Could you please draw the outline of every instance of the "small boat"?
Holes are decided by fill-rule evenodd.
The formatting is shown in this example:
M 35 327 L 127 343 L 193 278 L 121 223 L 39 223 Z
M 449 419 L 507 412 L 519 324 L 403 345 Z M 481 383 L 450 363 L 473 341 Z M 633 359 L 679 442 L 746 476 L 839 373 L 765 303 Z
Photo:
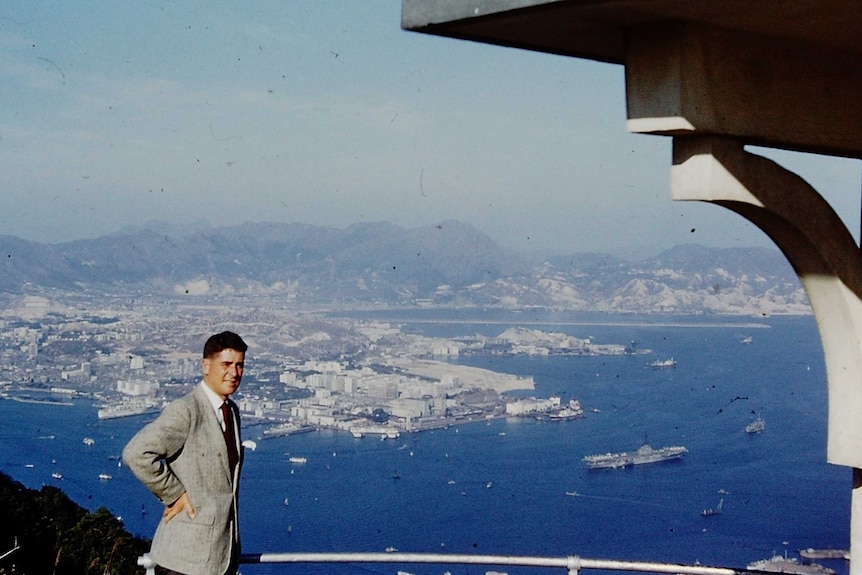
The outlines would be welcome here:
M 661 369 L 674 368 L 677 364 L 676 360 L 672 357 L 665 359 L 656 359 L 648 365 L 654 369 Z
M 289 458 L 289 462 L 291 463 L 298 464 L 303 464 L 307 463 L 307 458 L 303 457 L 302 457 L 293 456 Z
M 393 479 L 400 479 L 401 477 L 400 473 L 396 470 L 393 473 Z
M 398 549 L 393 546 L 389 546 L 385 548 L 385 552 L 390 553 L 396 552 L 397 550 Z
M 108 474 L 104 473 L 102 473 L 97 477 L 101 480 L 108 480 L 112 479 L 112 476 Z
M 62 479 L 63 475 L 57 472 L 54 472 L 50 475 L 55 479 Z
M 762 432 L 765 428 L 765 420 L 761 417 L 759 417 L 747 424 L 744 429 L 746 433 L 750 434 L 754 434 Z
M 715 508 L 710 508 L 704 509 L 700 514 L 705 517 L 708 516 L 712 516 L 721 514 L 723 503 L 723 497 Z
M 94 439 L 89 437 L 85 437 L 84 439 L 83 437 L 83 443 L 88 446 L 90 446 L 94 445 L 95 441 Z
M 748 344 L 752 343 L 753 339 L 752 336 L 745 336 L 747 337 L 743 337 L 740 341 L 740 343 L 744 344 Z
M 289 504 L 289 498 L 285 497 L 283 502 L 285 506 L 288 506 Z

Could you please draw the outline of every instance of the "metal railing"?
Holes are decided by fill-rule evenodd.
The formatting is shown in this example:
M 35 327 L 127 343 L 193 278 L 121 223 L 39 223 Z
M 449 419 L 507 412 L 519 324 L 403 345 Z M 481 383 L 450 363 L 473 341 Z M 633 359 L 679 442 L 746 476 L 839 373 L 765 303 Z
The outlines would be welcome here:
M 751 572 L 729 568 L 691 565 L 583 558 L 576 555 L 561 557 L 487 555 L 383 552 L 310 553 L 293 552 L 286 553 L 242 554 L 240 564 L 252 564 L 275 563 L 298 564 L 357 563 L 439 564 L 506 566 L 556 568 L 565 569 L 569 575 L 576 575 L 582 569 L 678 574 L 683 575 L 735 575 Z M 138 559 L 138 564 L 146 569 L 147 575 L 155 575 L 155 564 L 147 554 Z

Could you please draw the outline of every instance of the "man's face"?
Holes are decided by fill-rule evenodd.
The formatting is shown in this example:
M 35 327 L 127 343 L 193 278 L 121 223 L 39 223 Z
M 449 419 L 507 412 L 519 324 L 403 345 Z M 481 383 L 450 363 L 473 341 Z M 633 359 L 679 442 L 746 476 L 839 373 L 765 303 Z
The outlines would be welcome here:
M 238 389 L 242 377 L 244 365 L 244 353 L 231 349 L 225 349 L 216 355 L 202 360 L 204 382 L 209 388 L 224 400 Z

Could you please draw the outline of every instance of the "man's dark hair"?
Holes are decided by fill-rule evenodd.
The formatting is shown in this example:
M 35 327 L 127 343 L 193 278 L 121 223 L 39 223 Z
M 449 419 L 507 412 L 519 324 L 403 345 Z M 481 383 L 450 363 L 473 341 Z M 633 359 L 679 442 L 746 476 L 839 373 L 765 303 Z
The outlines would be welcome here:
M 230 349 L 245 353 L 248 348 L 247 344 L 243 341 L 241 337 L 235 333 L 229 331 L 225 331 L 220 333 L 210 336 L 206 342 L 203 351 L 203 358 L 211 358 L 226 349 Z

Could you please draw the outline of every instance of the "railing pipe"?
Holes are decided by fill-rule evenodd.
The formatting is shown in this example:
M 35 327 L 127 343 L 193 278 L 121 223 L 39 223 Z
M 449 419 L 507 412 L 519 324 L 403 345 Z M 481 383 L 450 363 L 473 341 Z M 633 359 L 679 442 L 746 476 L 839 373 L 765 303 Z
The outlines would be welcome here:
M 691 575 L 737 575 L 747 572 L 730 568 L 675 564 L 585 558 L 575 555 L 563 557 L 518 556 L 458 554 L 414 553 L 389 552 L 383 553 L 373 552 L 314 553 L 293 552 L 283 553 L 243 554 L 240 559 L 240 564 L 287 563 L 399 563 L 422 564 L 475 564 L 505 566 L 563 568 L 571 575 L 577 575 L 581 569 L 586 569 Z M 155 575 L 155 564 L 147 554 L 138 559 L 138 564 L 148 570 L 146 575 Z

